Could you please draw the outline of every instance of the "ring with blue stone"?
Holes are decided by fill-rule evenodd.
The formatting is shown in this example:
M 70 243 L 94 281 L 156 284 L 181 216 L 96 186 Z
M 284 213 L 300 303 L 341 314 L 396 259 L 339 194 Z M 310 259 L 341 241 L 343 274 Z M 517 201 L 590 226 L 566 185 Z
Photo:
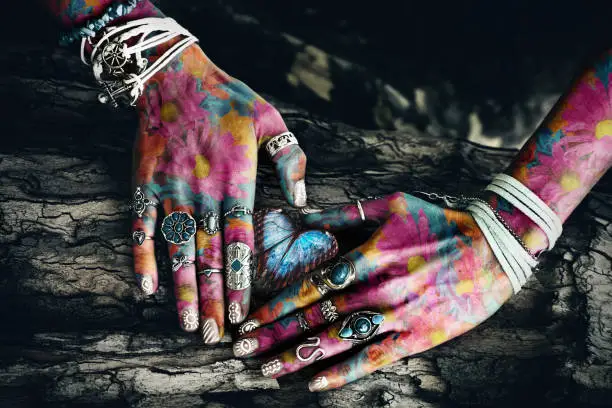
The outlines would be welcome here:
M 384 316 L 379 313 L 371 311 L 360 311 L 352 314 L 344 320 L 339 331 L 339 337 L 343 340 L 349 340 L 355 342 L 363 342 L 368 340 L 375 336 L 384 320 Z
M 189 213 L 177 211 L 169 214 L 162 220 L 161 231 L 167 242 L 177 245 L 182 245 L 188 243 L 192 239 L 196 232 L 196 221 Z
M 354 263 L 350 260 L 344 257 L 340 257 L 338 261 L 321 269 L 316 271 L 311 274 L 311 280 L 323 296 L 330 290 L 338 290 L 346 288 L 355 279 L 356 271 Z
M 226 247 L 225 258 L 225 283 L 227 288 L 233 290 L 243 290 L 251 286 L 251 283 L 253 271 L 253 257 L 252 252 L 249 246 L 240 242 L 233 242 Z

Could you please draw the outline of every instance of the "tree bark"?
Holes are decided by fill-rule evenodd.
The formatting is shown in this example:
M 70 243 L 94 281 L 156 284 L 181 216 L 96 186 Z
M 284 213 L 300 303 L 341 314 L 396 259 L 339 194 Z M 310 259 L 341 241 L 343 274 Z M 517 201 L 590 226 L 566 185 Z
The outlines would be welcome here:
M 39 406 L 75 407 L 89 405 L 143 407 L 192 406 L 219 407 L 362 407 L 537 406 L 605 406 L 612 399 L 612 188 L 609 175 L 600 182 L 568 221 L 556 248 L 545 256 L 540 269 L 519 294 L 511 299 L 498 313 L 475 330 L 433 350 L 399 362 L 344 388 L 320 394 L 308 393 L 306 383 L 315 368 L 277 381 L 260 376 L 258 360 L 238 360 L 232 357 L 229 335 L 216 347 L 204 347 L 196 335 L 181 333 L 176 318 L 167 258 L 160 258 L 162 275 L 159 293 L 145 298 L 136 287 L 132 274 L 128 203 L 131 193 L 131 149 L 136 121 L 130 110 L 111 111 L 96 102 L 97 90 L 75 56 L 28 40 L 17 44 L 6 42 L 1 58 L 0 89 L 6 103 L 2 113 L 5 132 L 0 157 L 0 314 L 3 327 L 0 333 L 0 406 L 20 407 Z M 365 130 L 325 119 L 271 97 L 308 155 L 309 202 L 323 207 L 390 192 L 424 190 L 467 193 L 476 191 L 508 164 L 515 151 L 485 148 L 460 138 L 435 137 L 405 123 L 399 131 Z M 257 207 L 282 206 L 283 200 L 271 167 L 263 161 L 258 178 Z M 279 35 L 276 46 L 288 54 L 296 44 Z M 158 253 L 165 253 L 160 241 Z

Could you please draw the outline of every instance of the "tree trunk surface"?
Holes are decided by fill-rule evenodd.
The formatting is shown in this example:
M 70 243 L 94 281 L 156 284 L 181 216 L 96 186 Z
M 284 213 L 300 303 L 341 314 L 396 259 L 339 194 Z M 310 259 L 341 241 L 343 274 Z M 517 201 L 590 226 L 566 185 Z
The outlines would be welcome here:
M 261 377 L 258 361 L 233 358 L 229 335 L 216 347 L 204 347 L 197 336 L 181 332 L 176 318 L 170 273 L 163 266 L 159 293 L 147 298 L 138 291 L 133 278 L 128 204 L 131 193 L 131 149 L 137 123 L 131 110 L 111 111 L 97 102 L 97 90 L 75 55 L 28 39 L 14 43 L 3 39 L 4 51 L 0 56 L 0 88 L 4 101 L 2 121 L 5 125 L 0 164 L 0 407 L 50 406 L 197 407 L 408 407 L 499 406 L 586 407 L 608 406 L 612 400 L 612 190 L 609 176 L 603 179 L 570 218 L 555 249 L 544 257 L 540 270 L 496 315 L 469 333 L 432 350 L 398 362 L 341 389 L 319 394 L 308 393 L 306 382 L 321 366 L 278 380 Z M 366 130 L 317 116 L 276 96 L 267 98 L 276 104 L 308 155 L 309 202 L 319 206 L 341 204 L 359 198 L 399 191 L 428 190 L 453 194 L 475 192 L 508 164 L 516 151 L 483 147 L 460 137 L 434 136 L 421 128 L 404 123 L 399 131 Z M 257 207 L 278 207 L 284 204 L 270 164 L 262 160 L 258 177 Z M 298 54 L 304 45 L 237 18 L 233 22 L 242 30 L 268 37 L 281 54 Z M 346 65 L 347 72 L 365 76 L 362 70 Z M 274 70 L 274 61 L 257 62 L 263 64 Z

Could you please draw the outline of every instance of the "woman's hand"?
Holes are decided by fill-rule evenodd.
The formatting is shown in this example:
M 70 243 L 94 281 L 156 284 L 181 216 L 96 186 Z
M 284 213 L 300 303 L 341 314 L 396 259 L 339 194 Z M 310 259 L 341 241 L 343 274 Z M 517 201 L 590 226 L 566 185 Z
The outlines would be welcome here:
M 444 209 L 405 193 L 397 193 L 379 200 L 362 203 L 365 219 L 382 224 L 367 242 L 347 254 L 336 264 L 288 288 L 249 317 L 248 324 L 262 326 L 238 339 L 234 346 L 236 356 L 251 356 L 276 348 L 279 344 L 299 336 L 306 338 L 301 343 L 269 360 L 261 367 L 264 375 L 277 377 L 296 371 L 317 361 L 342 353 L 365 341 L 370 343 L 343 362 L 335 365 L 316 375 L 309 385 L 312 392 L 338 387 L 362 377 L 398 359 L 424 351 L 468 331 L 491 316 L 512 294 L 512 287 L 472 217 L 466 212 Z M 358 207 L 352 205 L 307 215 L 305 220 L 310 226 L 334 230 L 357 226 L 362 223 Z
M 224 309 L 226 304 L 231 324 L 240 323 L 248 313 L 250 296 L 250 278 L 254 245 L 252 215 L 257 167 L 258 149 L 274 136 L 286 132 L 287 128 L 278 111 L 244 84 L 223 72 L 210 61 L 198 46 L 190 46 L 173 62 L 147 82 L 144 93 L 138 101 L 140 127 L 135 146 L 134 190 L 141 194 L 134 199 L 142 205 L 133 222 L 135 271 L 141 288 L 148 294 L 155 293 L 159 284 L 153 240 L 145 238 L 156 236 L 166 238 L 172 263 L 176 300 L 181 327 L 187 331 L 195 331 L 200 325 L 205 343 L 217 343 L 224 333 Z M 289 204 L 300 208 L 307 203 L 304 182 L 306 158 L 303 152 L 295 143 L 284 147 L 273 157 L 283 192 Z M 156 230 L 156 222 L 164 217 L 161 230 Z M 202 218 L 201 228 L 195 228 Z M 151 204 L 143 203 L 143 199 L 150 200 Z

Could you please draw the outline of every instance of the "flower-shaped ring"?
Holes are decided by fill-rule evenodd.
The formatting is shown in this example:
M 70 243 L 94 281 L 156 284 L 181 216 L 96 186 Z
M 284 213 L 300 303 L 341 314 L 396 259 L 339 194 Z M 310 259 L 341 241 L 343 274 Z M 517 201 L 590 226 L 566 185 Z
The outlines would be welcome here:
M 185 212 L 176 211 L 171 213 L 165 217 L 162 223 L 161 231 L 165 239 L 170 243 L 178 245 L 182 245 L 190 241 L 196 233 L 196 221 L 191 215 Z

